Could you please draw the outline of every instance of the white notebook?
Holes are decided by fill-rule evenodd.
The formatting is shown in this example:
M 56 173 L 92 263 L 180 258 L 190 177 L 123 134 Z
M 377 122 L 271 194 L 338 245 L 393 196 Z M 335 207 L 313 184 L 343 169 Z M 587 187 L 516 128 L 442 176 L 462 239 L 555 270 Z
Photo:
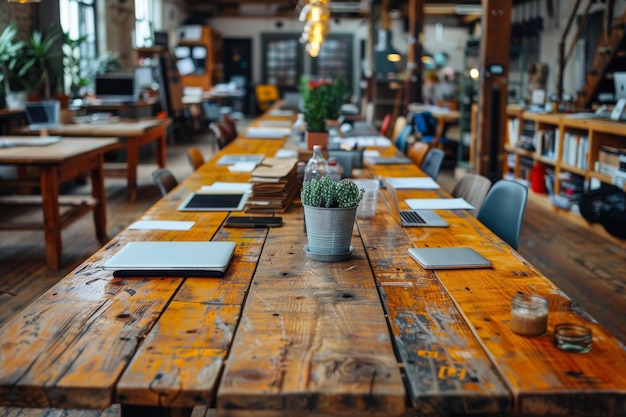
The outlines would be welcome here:
M 425 269 L 456 269 L 479 268 L 491 268 L 493 263 L 471 248 L 465 247 L 453 247 L 451 248 L 409 248 L 408 251 L 411 257 L 415 260 Z
M 114 276 L 127 277 L 165 277 L 169 276 L 184 277 L 223 277 L 233 255 L 236 243 L 231 241 L 144 241 L 142 242 L 129 242 L 115 254 L 103 265 L 104 269 L 114 271 Z

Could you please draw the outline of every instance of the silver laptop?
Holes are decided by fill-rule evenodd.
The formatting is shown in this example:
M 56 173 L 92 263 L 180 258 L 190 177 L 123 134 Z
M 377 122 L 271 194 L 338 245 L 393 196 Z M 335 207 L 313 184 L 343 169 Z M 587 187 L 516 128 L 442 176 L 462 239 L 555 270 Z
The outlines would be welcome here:
M 223 277 L 233 255 L 236 243 L 231 241 L 148 241 L 146 242 L 129 242 L 107 261 L 103 264 L 104 269 L 113 271 L 113 275 L 117 277 L 164 277 L 168 276 L 185 277 Z
M 400 210 L 398 199 L 397 192 L 394 186 L 384 179 L 382 180 L 388 192 L 391 208 L 393 214 L 403 227 L 445 227 L 449 226 L 447 222 L 435 212 L 431 210 Z
M 55 101 L 48 102 L 34 102 L 26 103 L 24 107 L 25 114 L 29 125 L 29 129 L 36 130 L 58 127 L 59 125 L 59 102 Z
M 465 247 L 450 247 L 448 248 L 409 248 L 408 251 L 411 257 L 415 260 L 425 269 L 456 269 L 479 268 L 490 268 L 493 263 L 471 248 Z

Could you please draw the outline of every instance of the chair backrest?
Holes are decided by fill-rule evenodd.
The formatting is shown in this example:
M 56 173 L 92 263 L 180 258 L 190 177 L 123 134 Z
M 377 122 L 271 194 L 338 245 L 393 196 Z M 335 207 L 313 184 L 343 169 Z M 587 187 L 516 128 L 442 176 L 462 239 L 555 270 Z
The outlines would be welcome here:
M 229 130 L 222 122 L 217 121 L 210 124 L 209 127 L 215 137 L 215 142 L 217 143 L 218 149 L 222 149 L 231 142 L 234 138 L 231 134 Z
M 280 99 L 280 94 L 277 86 L 269 84 L 260 84 L 255 86 L 255 93 L 258 106 L 261 111 L 267 111 L 273 103 Z
M 409 137 L 410 137 L 413 131 L 412 126 L 406 125 L 400 132 L 396 138 L 394 142 L 395 147 L 399 150 L 404 154 L 406 154 L 409 141 Z
M 224 114 L 226 115 L 223 115 L 223 119 L 224 123 L 228 126 L 233 133 L 235 138 L 236 137 L 238 136 L 238 131 L 235 120 L 228 114 Z
M 161 168 L 152 172 L 152 178 L 154 182 L 158 187 L 163 197 L 170 191 L 178 185 L 178 181 L 177 180 L 172 173 L 172 172 L 165 168 Z
M 386 114 L 383 119 L 380 129 L 380 134 L 383 136 L 387 136 L 391 122 L 391 118 L 392 118 L 391 114 Z
M 528 191 L 526 187 L 514 181 L 508 180 L 500 180 L 493 185 L 487 194 L 485 198 L 478 214 L 477 219 L 517 251 L 523 216 L 528 195 Z
M 193 147 L 191 147 L 187 149 L 187 156 L 193 170 L 195 171 L 205 163 L 205 161 L 204 157 L 202 153 L 199 148 Z
M 465 174 L 455 185 L 451 193 L 452 197 L 459 197 L 463 198 L 475 208 L 473 212 L 475 215 L 479 212 L 486 195 L 491 186 L 491 182 L 488 178 L 478 174 Z
M 402 116 L 398 116 L 393 123 L 392 131 L 390 136 L 389 136 L 391 140 L 395 142 L 395 141 L 400 133 L 404 128 L 407 124 L 406 117 Z
M 420 168 L 425 156 L 428 152 L 430 148 L 429 144 L 421 141 L 415 141 L 410 147 L 406 155 Z
M 422 171 L 432 178 L 436 180 L 444 158 L 445 154 L 443 150 L 436 148 L 431 148 L 427 153 L 420 167 Z

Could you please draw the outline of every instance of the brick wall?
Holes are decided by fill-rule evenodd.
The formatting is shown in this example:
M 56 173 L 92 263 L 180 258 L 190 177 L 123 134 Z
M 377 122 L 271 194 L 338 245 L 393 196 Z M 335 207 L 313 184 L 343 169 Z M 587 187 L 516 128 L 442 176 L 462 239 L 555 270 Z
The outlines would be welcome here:
M 18 26 L 18 34 L 19 38 L 24 40 L 27 39 L 33 28 L 35 23 L 35 5 L 29 4 L 9 3 L 4 0 L 0 0 L 0 32 L 12 21 L 15 20 Z

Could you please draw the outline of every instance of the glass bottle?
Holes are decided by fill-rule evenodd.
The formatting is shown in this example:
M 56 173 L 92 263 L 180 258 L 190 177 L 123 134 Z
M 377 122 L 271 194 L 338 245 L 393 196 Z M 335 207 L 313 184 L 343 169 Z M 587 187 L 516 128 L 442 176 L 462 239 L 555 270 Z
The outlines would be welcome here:
M 313 154 L 305 166 L 303 182 L 309 181 L 313 179 L 320 179 L 328 175 L 329 171 L 329 166 L 327 161 L 324 157 L 322 152 L 323 148 L 321 145 L 315 145 L 313 148 Z
M 534 336 L 544 334 L 547 328 L 548 314 L 548 300 L 544 297 L 532 294 L 519 294 L 513 297 L 511 307 L 511 315 L 510 326 L 512 331 L 518 334 L 526 336 Z

